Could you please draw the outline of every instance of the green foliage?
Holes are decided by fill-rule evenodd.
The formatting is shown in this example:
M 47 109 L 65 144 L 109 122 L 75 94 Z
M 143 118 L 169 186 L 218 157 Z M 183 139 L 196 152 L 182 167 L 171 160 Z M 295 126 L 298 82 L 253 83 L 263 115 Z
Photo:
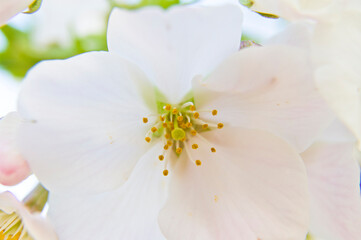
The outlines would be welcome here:
M 1 30 L 7 40 L 8 44 L 6 50 L 0 53 L 0 67 L 1 67 L 7 70 L 17 77 L 23 77 L 30 68 L 40 61 L 51 59 L 63 59 L 71 57 L 78 54 L 90 51 L 94 51 L 107 50 L 106 35 L 105 33 L 100 35 L 84 37 L 85 38 L 76 38 L 73 45 L 69 47 L 64 47 L 57 45 L 41 48 L 35 47 L 31 40 L 30 31 L 23 32 L 10 26 L 4 26 Z

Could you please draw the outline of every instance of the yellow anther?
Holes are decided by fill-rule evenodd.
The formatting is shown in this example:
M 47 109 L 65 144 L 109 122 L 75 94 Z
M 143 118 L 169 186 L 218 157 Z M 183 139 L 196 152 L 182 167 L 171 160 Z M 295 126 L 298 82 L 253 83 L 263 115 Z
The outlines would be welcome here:
M 217 115 L 218 111 L 217 110 L 213 110 L 212 113 L 213 116 Z
M 224 126 L 224 124 L 222 123 L 218 123 L 218 125 L 217 125 L 219 129 L 223 128 Z
M 163 161 L 164 160 L 164 156 L 163 155 L 159 155 L 159 157 L 158 157 L 160 161 Z
M 188 128 L 192 127 L 192 123 L 188 122 L 186 124 L 187 129 Z
M 196 111 L 193 115 L 194 118 L 197 119 L 199 118 L 199 113 L 197 112 Z
M 157 131 L 158 129 L 156 127 L 152 127 L 151 130 L 153 133 Z
M 193 144 L 192 147 L 194 149 L 198 149 L 198 145 L 197 144 Z
M 164 170 L 163 173 L 164 176 L 166 176 L 170 173 L 169 172 L 168 170 Z
M 146 142 L 150 142 L 151 140 L 151 138 L 150 137 L 146 137 L 145 140 Z
M 143 123 L 147 123 L 148 122 L 148 118 L 144 117 L 143 119 Z
M 211 149 L 211 152 L 215 153 L 216 151 L 216 150 L 213 146 Z
M 169 133 L 167 133 L 164 135 L 166 139 L 170 139 L 171 137 Z
M 172 141 L 170 140 L 168 140 L 167 143 L 168 146 L 172 146 Z
M 169 146 L 170 145 L 165 144 L 167 145 L 164 145 L 164 150 L 168 150 Z
M 183 142 L 186 140 L 186 137 L 185 137 L 181 139 L 179 140 Z
M 168 124 L 170 128 L 174 126 L 174 123 L 172 122 L 168 122 Z
M 165 129 L 166 128 L 168 127 L 167 123 L 163 123 L 162 125 Z
M 197 108 L 193 105 L 190 106 L 190 111 L 195 111 L 196 109 Z
M 182 122 L 184 118 L 183 117 L 183 116 L 179 116 L 178 115 L 177 120 L 181 122 L 181 120 Z
M 196 130 L 191 130 L 190 134 L 191 133 L 194 137 L 197 133 Z
M 186 124 L 182 123 L 180 126 L 182 129 L 186 129 L 187 128 Z
M 200 160 L 196 160 L 195 162 L 197 166 L 201 166 L 202 162 Z
M 182 152 L 182 148 L 178 147 L 176 150 L 176 153 L 181 154 Z
M 164 109 L 168 111 L 170 111 L 172 107 L 170 104 L 167 104 Z
M 159 117 L 160 121 L 162 121 L 162 122 L 166 119 L 162 116 Z
M 203 129 L 207 129 L 208 128 L 208 124 L 203 124 L 202 127 Z
M 172 113 L 173 114 L 178 114 L 178 112 L 177 108 L 173 108 Z

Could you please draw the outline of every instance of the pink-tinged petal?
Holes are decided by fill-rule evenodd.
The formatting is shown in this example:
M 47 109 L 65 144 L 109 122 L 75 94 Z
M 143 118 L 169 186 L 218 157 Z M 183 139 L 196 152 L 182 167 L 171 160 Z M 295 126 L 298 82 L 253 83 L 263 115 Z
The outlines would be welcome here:
M 14 212 L 18 214 L 22 221 L 24 225 L 25 230 L 27 231 L 30 236 L 37 240 L 56 240 L 58 239 L 55 233 L 54 229 L 48 221 L 44 217 L 37 213 L 33 214 L 30 213 L 21 202 L 20 202 L 9 192 L 4 192 L 0 194 L 0 210 L 6 213 L 10 214 Z
M 174 7 L 166 11 L 156 7 L 150 7 L 135 11 L 116 9 L 112 12 L 109 23 L 108 36 L 108 44 L 110 51 L 117 54 L 137 64 L 153 81 L 171 103 L 177 103 L 190 91 L 192 78 L 198 74 L 208 74 L 222 61 L 231 54 L 238 51 L 240 45 L 241 33 L 242 13 L 240 7 L 232 4 L 213 7 L 198 6 Z
M 310 230 L 312 234 L 323 239 L 332 240 L 341 240 L 358 239 L 361 235 L 361 216 L 360 179 L 360 169 L 358 163 L 353 157 L 354 142 L 340 143 L 317 142 L 302 154 L 308 172 L 311 197 L 311 225 Z
M 33 68 L 26 77 L 20 94 L 19 111 L 27 121 L 19 131 L 20 150 L 26 158 L 35 174 L 48 190 L 53 191 L 76 192 L 80 191 L 93 192 L 105 191 L 120 186 L 129 176 L 138 160 L 150 146 L 144 139 L 149 127 L 141 121 L 143 117 L 155 111 L 155 102 L 152 87 L 148 85 L 142 73 L 125 60 L 104 52 L 94 52 L 80 55 L 66 60 L 46 61 L 41 63 Z M 151 106 L 147 108 L 146 102 Z
M 22 11 L 23 11 L 28 8 L 28 6 L 35 0 L 1 0 L 0 3 L 0 27 L 5 24 L 9 19 Z
M 0 184 L 7 185 L 13 185 L 17 184 L 29 176 L 30 170 L 27 162 L 20 153 L 17 146 L 16 137 L 18 133 L 18 130 L 22 122 L 21 117 L 15 112 L 10 113 L 0 120 Z
M 177 159 L 174 171 L 170 172 L 169 197 L 164 208 L 160 214 L 159 220 L 162 231 L 167 239 L 197 240 L 228 239 L 256 240 L 281 239 L 304 240 L 308 229 L 309 214 L 307 180 L 306 172 L 301 159 L 295 150 L 282 140 L 268 133 L 258 130 L 249 130 L 237 128 L 226 128 L 208 132 L 201 135 L 209 141 L 209 145 L 196 138 L 189 139 L 187 150 L 192 158 L 191 162 L 182 152 L 183 157 Z M 199 148 L 195 150 L 190 147 L 194 143 L 199 144 Z M 201 167 L 194 164 L 197 159 L 202 161 Z M 216 147 L 216 153 L 211 152 L 210 147 Z
M 269 46 L 257 48 L 250 48 L 242 50 L 223 63 L 216 71 L 203 81 L 194 81 L 194 98 L 198 109 L 217 109 L 220 113 L 215 117 L 209 118 L 233 126 L 264 129 L 284 138 L 301 152 L 311 145 L 316 137 L 324 130 L 333 119 L 331 112 L 314 85 L 312 67 L 305 52 L 297 48 L 288 46 Z
M 160 240 L 164 238 L 160 231 L 157 220 L 158 214 L 160 209 L 164 203 L 166 195 L 167 178 L 162 175 L 162 167 L 156 156 L 162 151 L 162 145 L 159 143 L 147 152 L 139 161 L 128 181 L 119 189 L 109 192 L 100 194 L 80 196 L 75 194 L 71 196 L 59 195 L 50 193 L 49 212 L 49 217 L 56 227 L 60 240 L 78 240 L 101 239 L 123 239 L 136 240 L 153 239 Z

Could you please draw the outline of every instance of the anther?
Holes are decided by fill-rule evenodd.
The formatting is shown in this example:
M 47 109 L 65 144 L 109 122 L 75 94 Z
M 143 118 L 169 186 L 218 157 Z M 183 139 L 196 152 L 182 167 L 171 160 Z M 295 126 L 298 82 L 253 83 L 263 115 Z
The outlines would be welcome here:
M 164 170 L 163 173 L 164 176 L 167 176 L 169 174 L 168 170 Z
M 168 150 L 169 146 L 170 145 L 165 144 L 167 145 L 164 145 L 164 150 Z
M 143 123 L 147 123 L 148 122 L 148 118 L 144 117 L 143 119 Z
M 160 118 L 160 122 L 161 120 L 162 122 L 166 119 L 162 116 L 158 117 Z
M 151 140 L 151 138 L 150 137 L 146 137 L 145 140 L 145 141 L 149 143 Z
M 197 112 L 196 111 L 193 115 L 194 118 L 197 119 L 199 118 L 199 113 Z
M 192 123 L 191 122 L 187 122 L 186 125 L 187 129 L 188 128 L 192 127 Z
M 172 105 L 168 104 L 164 107 L 165 110 L 170 111 L 171 110 L 171 106 Z
M 163 155 L 159 155 L 159 157 L 158 157 L 160 161 L 163 161 L 164 160 L 164 156 Z
M 203 124 L 202 127 L 203 129 L 207 129 L 208 128 L 208 124 Z
M 202 162 L 200 160 L 196 160 L 195 162 L 197 166 L 201 166 Z
M 212 113 L 213 116 L 217 115 L 218 111 L 217 110 L 213 110 Z
M 184 118 L 182 117 L 184 116 L 178 116 L 177 119 L 179 122 L 182 122 Z
M 211 149 L 211 152 L 215 153 L 216 151 L 216 150 L 213 146 Z
M 222 123 L 218 123 L 217 128 L 218 126 L 218 130 L 219 129 L 223 128 L 224 124 Z
M 198 135 L 197 134 L 196 130 L 191 130 L 191 132 L 190 133 L 194 136 Z
M 168 140 L 167 143 L 168 146 L 172 146 L 172 141 L 170 140 Z
M 167 133 L 164 135 L 166 139 L 170 139 L 170 137 L 171 137 L 169 133 Z
M 158 129 L 156 127 L 152 127 L 151 130 L 154 134 Z
M 198 145 L 197 144 L 193 144 L 192 147 L 194 149 L 198 149 Z
M 190 111 L 195 111 L 196 109 L 197 108 L 193 105 L 190 106 Z
M 166 128 L 168 127 L 167 123 L 164 122 L 162 125 L 165 129 Z
M 178 112 L 177 108 L 173 108 L 172 113 L 173 114 L 178 114 Z
M 178 147 L 176 150 L 176 153 L 181 154 L 182 152 L 182 148 Z

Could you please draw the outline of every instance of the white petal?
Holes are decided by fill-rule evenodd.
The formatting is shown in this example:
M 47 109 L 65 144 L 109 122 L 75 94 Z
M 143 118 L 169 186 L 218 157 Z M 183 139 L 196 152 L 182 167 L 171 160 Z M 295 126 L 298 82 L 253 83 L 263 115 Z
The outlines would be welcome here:
M 32 214 L 26 209 L 24 205 L 17 200 L 10 192 L 4 192 L 0 194 L 0 209 L 5 212 L 11 214 L 9 213 L 16 212 L 20 216 L 24 224 L 25 229 L 26 229 L 30 236 L 37 240 L 57 240 L 57 237 L 52 227 L 49 222 L 38 214 Z
M 26 9 L 34 0 L 1 0 L 0 3 L 0 27 L 5 24 L 6 24 L 7 20 L 14 16 L 20 12 Z
M 155 109 L 155 101 L 151 85 L 144 93 L 148 85 L 141 72 L 125 61 L 108 53 L 95 52 L 81 55 L 67 60 L 49 61 L 41 63 L 31 70 L 26 79 L 20 94 L 19 111 L 28 121 L 19 131 L 19 140 L 22 153 L 28 161 L 33 171 L 44 185 L 51 191 L 101 191 L 111 189 L 120 185 L 127 179 L 139 158 L 146 150 L 148 146 L 144 139 L 148 128 L 141 119 L 152 111 L 145 106 L 145 101 Z M 148 95 L 144 100 L 141 92 Z
M 358 239 L 361 235 L 361 217 L 360 180 L 360 171 L 358 163 L 353 157 L 353 143 L 332 143 L 320 142 L 313 145 L 312 147 L 302 154 L 308 172 L 311 195 L 311 226 L 310 230 L 313 235 L 329 240 Z
M 185 157 L 178 159 L 175 170 L 171 174 L 169 198 L 160 215 L 160 226 L 167 239 L 197 240 L 210 239 L 243 239 L 247 240 L 288 239 L 305 239 L 308 227 L 308 196 L 306 172 L 299 156 L 288 144 L 271 134 L 261 131 L 226 127 L 222 130 L 206 132 L 202 135 L 211 142 L 209 146 L 198 141 L 199 146 L 197 150 L 189 149 L 194 162 L 197 158 L 202 161 L 202 166 L 197 166 Z M 209 147 L 215 147 L 217 152 L 212 154 Z M 193 142 L 193 137 L 189 142 L 188 150 Z
M 4 185 L 13 185 L 17 184 L 26 178 L 30 174 L 30 170 L 28 164 L 19 152 L 16 140 L 17 133 L 22 121 L 21 117 L 15 112 L 10 113 L 0 120 L 0 183 Z
M 195 81 L 194 91 L 195 101 L 198 109 L 216 109 L 220 112 L 214 119 L 229 125 L 238 125 L 249 128 L 258 128 L 270 131 L 284 138 L 301 152 L 311 145 L 316 136 L 329 125 L 332 119 L 330 111 L 327 105 L 317 91 L 314 85 L 312 68 L 305 53 L 297 48 L 286 46 L 269 46 L 265 47 L 245 49 L 233 56 L 203 82 Z
M 161 91 L 171 103 L 178 103 L 190 89 L 192 78 L 198 74 L 207 74 L 224 59 L 239 49 L 241 36 L 242 13 L 239 7 L 234 5 L 227 5 L 216 7 L 189 7 L 175 7 L 165 11 L 159 8 L 152 7 L 134 11 L 130 11 L 117 9 L 113 11 L 109 22 L 108 39 L 109 50 L 134 62 L 151 77 Z
M 128 181 L 119 189 L 110 192 L 94 195 L 79 196 L 75 195 L 70 196 L 50 194 L 49 211 L 49 216 L 54 223 L 59 235 L 60 240 L 78 240 L 101 239 L 129 239 L 133 240 L 156 239 L 164 239 L 159 229 L 157 219 L 160 208 L 163 206 L 165 198 L 166 182 L 167 178 L 162 175 L 162 167 L 156 156 L 162 151 L 162 145 L 159 143 L 147 153 L 138 163 Z

